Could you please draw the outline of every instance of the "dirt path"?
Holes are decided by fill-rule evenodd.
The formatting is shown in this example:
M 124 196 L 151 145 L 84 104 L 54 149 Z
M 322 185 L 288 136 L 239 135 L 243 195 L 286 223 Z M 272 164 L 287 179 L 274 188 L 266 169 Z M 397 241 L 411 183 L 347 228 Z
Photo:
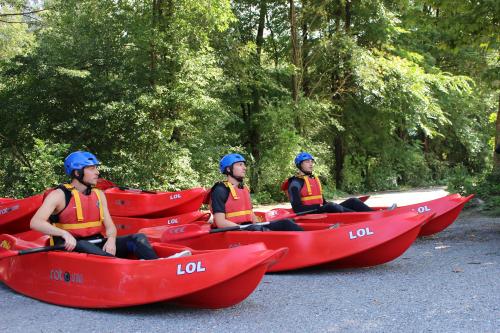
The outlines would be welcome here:
M 178 307 L 174 304 L 154 304 L 131 308 L 108 310 L 79 310 L 51 305 L 20 295 L 0 283 L 0 332 L 18 333 L 35 332 L 212 332 L 438 332 L 500 332 L 500 219 L 482 216 L 476 212 L 469 210 L 462 213 L 454 224 L 439 234 L 419 239 L 400 257 L 386 264 L 368 268 L 336 270 L 314 269 L 265 275 L 261 283 L 250 297 L 236 306 L 219 310 L 201 310 Z M 373 204 L 383 205 L 395 202 L 399 204 L 423 201 L 445 195 L 444 189 L 439 189 L 377 194 L 372 197 Z

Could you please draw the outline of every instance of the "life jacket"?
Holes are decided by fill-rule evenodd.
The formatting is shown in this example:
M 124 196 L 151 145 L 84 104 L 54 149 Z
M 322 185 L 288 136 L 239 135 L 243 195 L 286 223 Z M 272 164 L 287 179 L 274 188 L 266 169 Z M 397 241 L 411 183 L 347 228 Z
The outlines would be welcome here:
M 323 205 L 323 195 L 321 183 L 319 177 L 315 177 L 298 175 L 289 178 L 283 182 L 281 186 L 281 190 L 285 192 L 289 197 L 288 190 L 290 181 L 294 178 L 299 178 L 304 180 L 304 186 L 302 186 L 300 193 L 301 198 L 301 202 L 305 205 L 312 205 L 316 204 Z
M 90 195 L 81 195 L 71 184 L 64 184 L 63 187 L 71 192 L 71 198 L 66 208 L 59 213 L 57 221 L 53 225 L 70 233 L 76 238 L 86 237 L 99 234 L 103 231 L 104 211 L 102 205 L 101 195 L 100 190 L 92 189 Z
M 253 218 L 253 213 L 251 200 L 249 188 L 245 185 L 243 188 L 235 187 L 229 182 L 225 181 L 223 183 L 229 190 L 229 195 L 225 205 L 225 218 L 230 221 L 239 224 L 246 222 L 251 222 Z M 210 207 L 211 211 L 213 209 Z

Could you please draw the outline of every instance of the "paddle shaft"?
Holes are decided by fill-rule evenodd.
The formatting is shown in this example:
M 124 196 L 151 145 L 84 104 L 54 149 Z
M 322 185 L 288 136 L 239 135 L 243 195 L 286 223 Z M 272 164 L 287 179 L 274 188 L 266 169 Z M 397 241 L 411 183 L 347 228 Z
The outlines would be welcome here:
M 155 191 L 146 190 L 133 188 L 128 187 L 124 186 L 115 186 L 119 189 L 123 191 L 127 191 L 125 190 L 140 192 L 150 194 L 157 194 L 157 192 Z
M 20 250 L 14 253 L 13 255 L 23 255 L 36 253 L 45 252 L 56 250 L 61 250 L 65 248 L 65 246 L 66 245 L 62 244 L 60 245 L 48 246 L 44 247 L 34 248 L 30 249 Z M 102 239 L 97 239 L 93 240 L 89 240 L 88 242 L 93 243 L 95 244 L 100 243 L 104 240 Z
M 202 229 L 202 227 L 198 225 L 193 224 L 187 225 L 168 228 L 163 233 L 161 238 L 162 242 L 166 242 L 182 240 L 201 236 L 214 233 L 218 233 L 230 231 L 243 230 L 248 227 L 255 224 L 241 225 L 237 225 L 223 228 L 211 229 Z M 286 218 L 290 218 L 302 215 L 313 213 L 318 210 L 311 210 L 299 213 L 287 215 L 286 217 L 282 217 L 274 219 L 270 221 L 262 223 L 258 223 L 257 225 L 267 225 L 274 221 L 280 220 Z
M 317 212 L 319 210 L 315 209 L 314 210 L 304 211 L 305 212 L 296 213 L 285 216 L 279 217 L 266 222 L 259 223 L 255 223 L 256 225 L 260 225 L 262 226 L 270 224 L 272 222 L 280 220 L 285 219 L 293 218 L 298 216 L 305 215 Z M 211 233 L 217 233 L 231 231 L 242 230 L 254 224 L 249 224 L 245 225 L 240 225 L 222 228 L 212 229 L 208 232 Z

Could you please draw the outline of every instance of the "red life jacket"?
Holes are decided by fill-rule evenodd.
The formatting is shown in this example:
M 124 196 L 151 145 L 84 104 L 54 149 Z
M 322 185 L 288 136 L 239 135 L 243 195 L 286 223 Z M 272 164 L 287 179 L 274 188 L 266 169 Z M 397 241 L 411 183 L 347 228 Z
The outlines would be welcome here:
M 253 218 L 253 206 L 252 206 L 249 188 L 245 185 L 243 188 L 235 187 L 229 182 L 225 181 L 224 184 L 230 191 L 228 198 L 225 205 L 225 218 L 230 221 L 239 224 L 246 222 L 252 222 Z
M 103 230 L 104 213 L 102 205 L 101 195 L 99 190 L 93 189 L 92 190 L 90 195 L 81 195 L 71 184 L 64 184 L 65 188 L 71 191 L 72 196 L 67 206 L 59 215 L 59 221 L 53 225 L 69 232 L 76 238 L 86 237 L 100 234 Z
M 311 205 L 316 204 L 323 205 L 323 195 L 321 183 L 319 177 L 301 176 L 295 176 L 296 178 L 300 178 L 304 180 L 304 185 L 301 189 L 300 194 L 301 198 L 301 202 L 305 205 Z M 282 183 L 281 188 L 288 196 L 288 192 L 289 182 L 293 177 L 286 180 Z

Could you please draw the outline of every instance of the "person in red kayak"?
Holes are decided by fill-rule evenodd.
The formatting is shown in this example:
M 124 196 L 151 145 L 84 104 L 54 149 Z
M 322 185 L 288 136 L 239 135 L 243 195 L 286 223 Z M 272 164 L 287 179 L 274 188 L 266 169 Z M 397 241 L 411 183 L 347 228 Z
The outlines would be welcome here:
M 304 230 L 291 219 L 285 219 L 273 222 L 264 226 L 256 224 L 259 221 L 253 212 L 249 188 L 243 182 L 246 172 L 246 161 L 244 157 L 239 154 L 228 154 L 223 157 L 220 162 L 220 172 L 228 177 L 225 181 L 216 183 L 212 188 L 210 194 L 210 209 L 214 218 L 214 223 L 216 227 L 221 228 L 235 226 L 239 224 L 245 225 L 251 224 L 243 230 L 250 231 L 302 231 Z
M 78 151 L 70 154 L 64 161 L 65 173 L 71 177 L 71 182 L 59 186 L 48 194 L 43 203 L 31 220 L 30 227 L 35 230 L 51 236 L 51 243 L 55 245 L 64 244 L 67 251 L 73 251 L 105 256 L 127 257 L 131 253 L 140 259 L 154 259 L 158 258 L 144 234 L 136 234 L 118 237 L 116 228 L 108 211 L 106 197 L 100 190 L 93 188 L 96 184 L 99 176 L 98 167 L 100 163 L 94 155 L 88 152 Z M 104 232 L 106 238 L 102 237 Z M 97 243 L 90 242 L 98 240 Z
M 294 213 L 301 213 L 307 211 L 314 211 L 314 213 L 332 213 L 355 212 L 363 212 L 372 211 L 372 209 L 357 198 L 351 198 L 339 204 L 326 201 L 323 195 L 321 183 L 319 178 L 313 174 L 315 160 L 313 156 L 306 152 L 301 152 L 296 157 L 294 161 L 298 171 L 296 175 L 289 178 L 281 185 L 281 189 L 287 193 L 293 209 Z

